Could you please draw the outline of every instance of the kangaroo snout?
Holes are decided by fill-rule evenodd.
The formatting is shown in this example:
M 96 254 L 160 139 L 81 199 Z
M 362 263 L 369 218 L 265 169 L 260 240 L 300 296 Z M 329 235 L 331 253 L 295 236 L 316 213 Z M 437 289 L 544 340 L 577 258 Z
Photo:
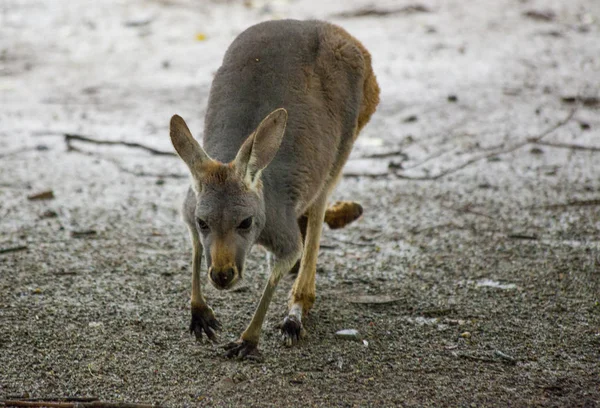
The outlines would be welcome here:
M 216 288 L 221 290 L 229 288 L 237 279 L 239 275 L 236 267 L 231 266 L 220 268 L 212 266 L 209 269 L 209 275 L 211 280 L 213 284 Z

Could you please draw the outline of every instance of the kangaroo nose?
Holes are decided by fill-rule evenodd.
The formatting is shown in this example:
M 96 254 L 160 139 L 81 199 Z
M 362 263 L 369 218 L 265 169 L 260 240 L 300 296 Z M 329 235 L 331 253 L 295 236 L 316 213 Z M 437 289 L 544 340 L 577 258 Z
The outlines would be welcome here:
M 229 267 L 222 270 L 218 270 L 215 268 L 211 268 L 210 275 L 213 282 L 220 288 L 225 288 L 231 283 L 235 276 L 235 272 L 233 268 Z

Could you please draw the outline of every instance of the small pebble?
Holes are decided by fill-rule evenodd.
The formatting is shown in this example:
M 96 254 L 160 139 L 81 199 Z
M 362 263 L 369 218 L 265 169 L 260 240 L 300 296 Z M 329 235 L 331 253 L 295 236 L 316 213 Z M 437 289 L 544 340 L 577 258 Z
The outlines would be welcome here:
M 460 334 L 460 338 L 461 337 L 465 339 L 467 339 L 471 338 L 471 333 L 469 332 L 464 332 Z
M 336 337 L 342 339 L 359 341 L 360 339 L 359 333 L 357 330 L 353 329 L 343 329 L 345 330 L 340 330 L 335 333 Z
M 304 383 L 306 378 L 306 374 L 301 372 L 294 374 L 292 377 L 289 381 L 291 384 L 302 384 Z
M 537 147 L 533 147 L 530 151 L 530 153 L 536 155 L 540 155 L 544 153 L 544 152 L 541 148 Z
M 41 218 L 54 218 L 58 216 L 58 214 L 56 211 L 52 210 L 46 210 L 45 212 L 41 214 Z
M 132 19 L 124 22 L 123 25 L 127 27 L 140 27 L 145 26 L 150 24 L 153 20 L 151 17 L 147 16 L 144 16 L 135 18 Z
M 46 200 L 53 199 L 55 198 L 54 194 L 52 190 L 48 190 L 38 193 L 32 194 L 27 196 L 27 199 L 32 201 L 37 200 Z
M 516 360 L 515 358 L 511 356 L 506 354 L 499 350 L 495 350 L 494 353 L 495 356 L 500 358 L 506 361 L 514 364 L 515 362 L 516 364 Z
M 541 10 L 530 10 L 523 13 L 524 16 L 530 18 L 534 20 L 547 22 L 552 21 L 556 18 L 556 13 L 552 10 L 548 9 L 545 9 Z

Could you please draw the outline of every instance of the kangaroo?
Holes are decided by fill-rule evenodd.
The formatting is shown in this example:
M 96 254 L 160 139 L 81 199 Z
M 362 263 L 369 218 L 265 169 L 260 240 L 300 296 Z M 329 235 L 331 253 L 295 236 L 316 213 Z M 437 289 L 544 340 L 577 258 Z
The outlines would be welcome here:
M 243 277 L 245 258 L 253 244 L 260 244 L 269 251 L 270 275 L 253 317 L 239 340 L 226 346 L 228 357 L 250 358 L 258 354 L 257 348 L 264 319 L 279 279 L 300 261 L 297 275 L 289 296 L 288 313 L 281 326 L 283 344 L 293 346 L 306 333 L 301 322 L 315 302 L 315 275 L 322 225 L 325 220 L 332 228 L 342 227 L 362 214 L 362 207 L 355 203 L 339 203 L 327 210 L 328 198 L 339 179 L 357 136 L 375 111 L 379 101 L 379 88 L 371 66 L 371 56 L 362 44 L 339 26 L 319 21 L 279 20 L 260 23 L 242 32 L 228 48 L 211 86 L 203 135 L 203 147 L 195 140 L 183 119 L 175 114 L 170 121 L 170 135 L 173 146 L 191 172 L 191 186 L 183 203 L 183 218 L 188 228 L 193 250 L 190 331 L 200 340 L 203 333 L 214 342 L 221 325 L 202 293 L 200 282 L 200 268 L 203 254 L 208 266 L 208 279 L 218 289 L 230 289 Z

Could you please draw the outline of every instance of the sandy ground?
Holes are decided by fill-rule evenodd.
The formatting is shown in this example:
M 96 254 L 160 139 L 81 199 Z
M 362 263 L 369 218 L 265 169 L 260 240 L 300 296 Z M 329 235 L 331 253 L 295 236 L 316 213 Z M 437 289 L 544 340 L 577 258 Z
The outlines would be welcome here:
M 3 0 L 0 11 L 0 397 L 95 396 L 104 400 L 156 403 L 168 406 L 570 406 L 599 407 L 600 403 L 600 1 L 504 0 L 492 1 L 422 0 L 422 8 L 400 9 L 410 2 L 377 2 L 378 9 L 397 11 L 386 15 L 339 16 L 370 4 L 366 1 L 327 2 L 310 0 L 259 2 L 181 0 L 129 1 Z M 177 211 L 188 183 L 184 164 L 174 157 L 152 155 L 139 149 L 73 141 L 67 150 L 65 132 L 106 140 L 136 142 L 171 152 L 167 129 L 170 115 L 180 113 L 199 137 L 210 83 L 227 45 L 247 26 L 266 19 L 283 17 L 328 19 L 344 26 L 371 50 L 382 91 L 381 106 L 359 140 L 335 198 L 359 200 L 365 208 L 364 218 L 344 230 L 325 230 L 318 271 L 318 300 L 306 326 L 310 335 L 295 349 L 281 346 L 277 326 L 283 317 L 290 279 L 283 280 L 269 312 L 261 343 L 263 362 L 228 361 L 218 346 L 196 342 L 188 333 L 191 249 Z M 209 300 L 224 326 L 222 343 L 236 339 L 251 315 L 267 275 L 263 249 L 254 248 L 245 283 L 235 292 L 219 292 L 207 286 Z M 337 339 L 336 330 L 358 329 L 362 342 Z M 55 199 L 32 201 L 27 196 L 51 189 Z

